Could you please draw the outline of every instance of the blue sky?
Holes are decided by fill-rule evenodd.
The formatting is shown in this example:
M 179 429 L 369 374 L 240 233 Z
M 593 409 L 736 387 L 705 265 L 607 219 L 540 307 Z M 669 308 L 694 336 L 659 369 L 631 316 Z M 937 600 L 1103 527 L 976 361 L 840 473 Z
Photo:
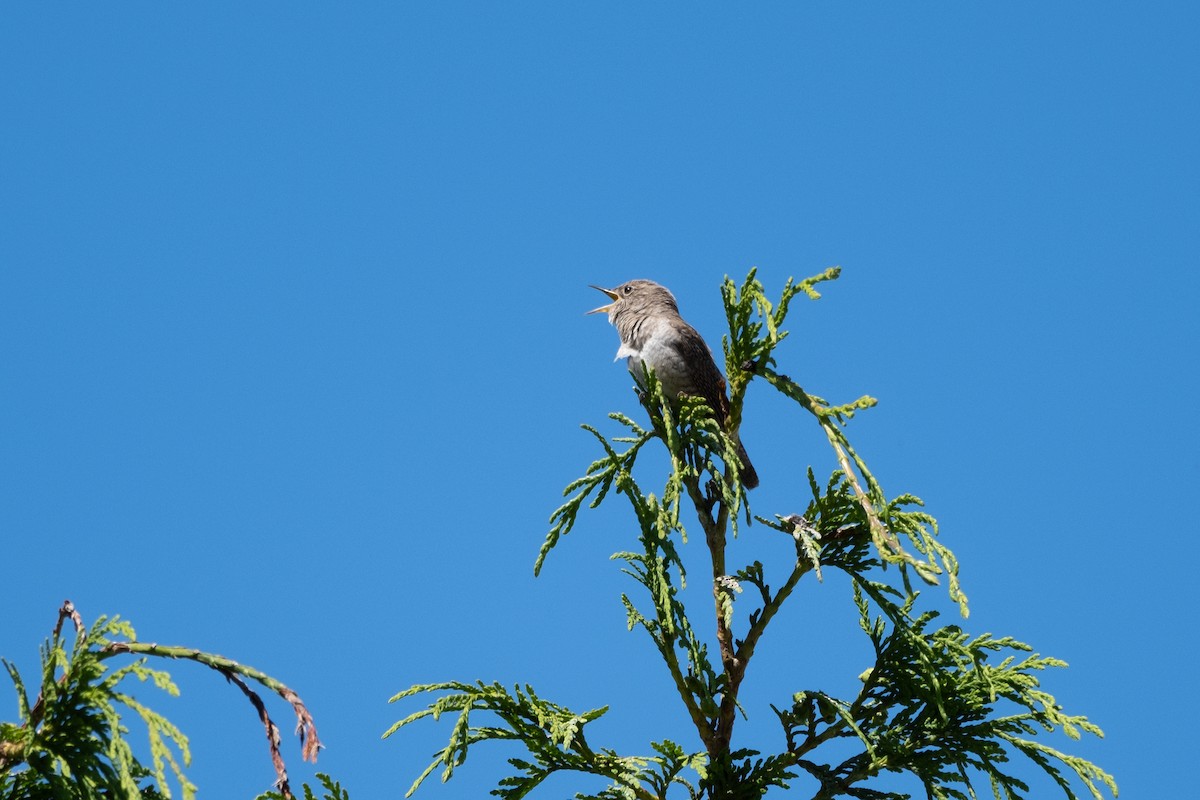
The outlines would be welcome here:
M 636 589 L 607 557 L 631 543 L 630 518 L 613 508 L 586 516 L 535 581 L 530 568 L 562 489 L 596 454 L 580 425 L 635 406 L 611 327 L 581 313 L 599 303 L 590 285 L 650 277 L 673 289 L 685 316 L 715 345 L 723 331 L 718 282 L 756 267 L 769 290 L 838 263 L 845 271 L 820 302 L 795 305 L 780 368 L 832 401 L 873 394 L 881 403 L 848 430 L 888 492 L 922 495 L 962 563 L 973 631 L 1013 635 L 1072 664 L 1044 682 L 1070 712 L 1089 714 L 1108 738 L 1061 745 L 1113 771 L 1127 797 L 1184 794 L 1196 700 L 1190 689 L 1195 625 L 1186 604 L 1197 548 L 1189 529 L 1200 472 L 1196 366 L 1200 163 L 1195 9 L 1192 5 L 1060 4 L 653 6 L 623 4 L 7 4 L 0 25 L 0 500 L 5 608 L 0 653 L 28 671 L 64 597 L 86 615 L 123 614 L 146 640 L 211 649 L 280 677 L 307 699 L 327 746 L 319 761 L 360 799 L 400 796 L 449 732 L 429 724 L 380 742 L 382 730 L 413 709 L 384 702 L 413 683 L 447 679 L 524 682 L 571 708 L 614 707 L 593 740 L 641 753 L 653 737 L 695 744 L 644 635 L 627 633 L 618 594 Z M 777 744 L 769 707 L 803 687 L 847 693 L 866 664 L 844 582 L 805 586 L 768 635 L 746 684 L 745 744 Z M 255 715 L 231 687 L 196 665 L 175 664 L 183 698 L 152 701 L 191 735 L 201 797 L 252 797 L 273 780 Z M 812 424 L 756 385 L 742 432 L 763 481 L 752 500 L 761 515 L 803 510 L 803 467 L 834 468 Z M 501 751 L 476 754 L 450 785 L 426 784 L 418 797 L 481 797 L 501 774 Z M 737 542 L 739 558 L 785 565 L 788 548 L 757 526 Z M 295 782 L 312 775 L 293 743 L 285 751 Z M 562 780 L 545 794 L 595 787 Z

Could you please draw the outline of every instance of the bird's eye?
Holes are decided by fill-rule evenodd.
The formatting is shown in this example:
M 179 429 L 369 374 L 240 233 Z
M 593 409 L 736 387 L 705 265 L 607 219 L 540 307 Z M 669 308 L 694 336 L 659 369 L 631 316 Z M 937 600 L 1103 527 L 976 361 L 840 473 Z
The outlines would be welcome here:
M 632 288 L 634 288 L 630 285 L 625 285 L 627 286 L 623 287 L 624 294 L 628 295 L 632 292 Z

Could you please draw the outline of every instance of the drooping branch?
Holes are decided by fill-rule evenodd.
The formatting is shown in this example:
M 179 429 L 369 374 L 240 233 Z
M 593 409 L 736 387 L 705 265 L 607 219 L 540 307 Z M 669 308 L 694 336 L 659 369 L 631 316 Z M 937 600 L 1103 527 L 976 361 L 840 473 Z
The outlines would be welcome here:
M 190 648 L 135 641 L 112 641 L 103 646 L 98 654 L 101 659 L 123 654 L 132 654 L 195 661 L 216 670 L 242 690 L 255 708 L 266 730 L 270 753 L 277 777 L 276 785 L 285 798 L 291 798 L 286 769 L 279 748 L 280 739 L 277 727 L 269 716 L 261 699 L 242 679 L 248 678 L 275 692 L 292 706 L 297 718 L 296 734 L 300 740 L 303 760 L 315 763 L 321 745 L 313 717 L 299 696 L 283 683 L 258 670 L 222 656 Z

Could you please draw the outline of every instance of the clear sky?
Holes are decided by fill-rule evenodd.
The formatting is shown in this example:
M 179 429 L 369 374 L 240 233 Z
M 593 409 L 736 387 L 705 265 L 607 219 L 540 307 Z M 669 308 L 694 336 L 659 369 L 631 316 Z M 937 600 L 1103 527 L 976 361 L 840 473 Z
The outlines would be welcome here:
M 319 761 L 360 800 L 400 796 L 450 730 L 430 724 L 379 741 L 389 723 L 417 708 L 384 702 L 413 683 L 447 679 L 529 682 L 544 696 L 577 709 L 614 706 L 592 739 L 636 754 L 654 737 L 697 746 L 645 635 L 627 632 L 618 593 L 637 589 L 607 557 L 631 544 L 630 518 L 616 508 L 586 516 L 535 581 L 531 567 L 562 489 L 597 453 L 579 422 L 603 424 L 608 410 L 637 411 L 612 328 L 582 313 L 603 299 L 587 286 L 647 276 L 673 289 L 687 318 L 716 346 L 723 328 L 718 282 L 756 266 L 769 289 L 840 263 L 845 273 L 819 303 L 797 302 L 780 366 L 814 393 L 842 402 L 869 392 L 881 402 L 848 430 L 889 493 L 922 495 L 959 558 L 972 609 L 968 631 L 1013 635 L 1072 665 L 1045 678 L 1048 691 L 1107 730 L 1106 741 L 1054 742 L 1113 771 L 1126 797 L 1183 796 L 1193 791 L 1195 622 L 1188 599 L 1197 550 L 1193 527 L 1200 453 L 1196 408 L 1200 229 L 1199 15 L 1192 3 L 766 4 L 202 3 L 6 4 L 0 14 L 0 521 L 4 607 L 0 652 L 30 674 L 61 600 L 71 598 L 85 616 L 128 616 L 145 640 L 211 649 L 280 677 L 307 699 L 327 746 Z M 747 682 L 743 744 L 779 744 L 768 704 L 804 687 L 847 694 L 866 663 L 844 581 L 806 586 L 768 634 Z M 201 798 L 252 797 L 274 778 L 254 713 L 233 688 L 195 664 L 173 664 L 182 699 L 149 699 L 191 735 Z M 752 498 L 760 515 L 803 510 L 803 466 L 834 467 L 812 424 L 759 385 L 749 395 L 743 435 L 763 482 Z M 500 749 L 476 754 L 450 785 L 427 784 L 418 797 L 480 797 L 501 776 Z M 785 567 L 786 545 L 758 526 L 738 540 L 738 556 Z M 295 783 L 312 775 L 292 741 L 284 749 Z M 15 719 L 16 703 L 0 689 L 0 719 Z M 590 787 L 561 779 L 546 796 Z

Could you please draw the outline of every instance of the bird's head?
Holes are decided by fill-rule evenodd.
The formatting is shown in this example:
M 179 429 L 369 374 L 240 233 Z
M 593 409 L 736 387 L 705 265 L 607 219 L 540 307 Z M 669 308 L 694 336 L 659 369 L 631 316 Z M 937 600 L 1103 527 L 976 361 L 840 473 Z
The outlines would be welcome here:
M 673 313 L 678 315 L 677 305 L 674 297 L 664 286 L 645 279 L 635 279 L 622 284 L 612 289 L 592 285 L 592 287 L 604 293 L 612 302 L 592 310 L 586 313 L 607 313 L 610 322 L 614 323 L 618 316 L 632 315 L 639 316 L 652 313 Z

